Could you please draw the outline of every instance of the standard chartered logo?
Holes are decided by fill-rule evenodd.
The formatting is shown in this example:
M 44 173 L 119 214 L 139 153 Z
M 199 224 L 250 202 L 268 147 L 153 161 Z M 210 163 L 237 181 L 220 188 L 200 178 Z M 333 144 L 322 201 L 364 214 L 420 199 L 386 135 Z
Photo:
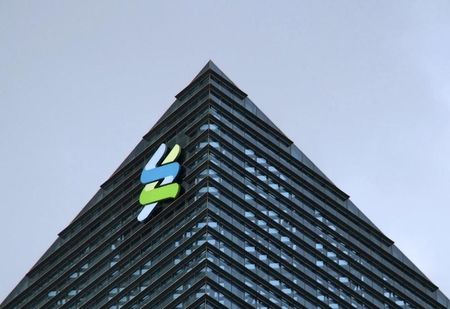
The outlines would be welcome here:
M 181 153 L 181 148 L 177 143 L 166 155 L 168 147 L 163 142 L 150 159 L 144 168 L 141 174 L 140 180 L 145 186 L 140 194 L 139 201 L 144 207 L 138 216 L 138 220 L 142 222 L 148 218 L 159 201 L 171 198 L 175 198 L 179 195 L 181 187 L 180 184 L 173 182 L 180 171 L 181 167 L 179 163 L 175 162 Z

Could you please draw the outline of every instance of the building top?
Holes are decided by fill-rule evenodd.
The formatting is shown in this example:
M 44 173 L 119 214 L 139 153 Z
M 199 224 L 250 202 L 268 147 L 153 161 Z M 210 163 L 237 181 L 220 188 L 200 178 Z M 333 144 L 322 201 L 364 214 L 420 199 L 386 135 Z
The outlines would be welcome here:
M 258 304 L 274 307 L 346 307 L 350 306 L 429 307 L 445 308 L 450 306 L 449 300 L 353 203 L 347 194 L 338 188 L 213 62 L 209 61 L 188 86 L 178 93 L 174 102 L 99 190 L 4 301 L 4 308 L 54 306 L 110 307 L 114 305 L 183 306 L 198 292 L 192 288 L 198 286 L 204 295 L 202 300 L 228 307 L 233 303 L 240 307 Z M 150 191 L 160 189 L 165 185 L 184 187 L 181 195 L 175 190 L 168 201 L 157 199 Z M 137 197 L 143 192 L 155 211 L 148 221 L 137 222 L 138 213 L 148 205 Z M 215 281 L 228 279 L 231 290 Z M 213 297 L 218 293 L 230 302 L 224 303 Z M 247 296 L 241 297 L 230 291 L 245 291 Z M 181 266 L 191 272 L 179 276 Z M 188 282 L 186 291 L 176 286 Z M 161 293 L 153 295 L 158 290 L 156 284 L 164 287 Z M 173 150 L 166 156 L 162 153 L 165 148 Z M 175 161 L 183 148 L 180 163 Z M 166 300 L 171 294 L 180 296 Z M 195 284 L 191 282 L 195 277 L 200 280 Z

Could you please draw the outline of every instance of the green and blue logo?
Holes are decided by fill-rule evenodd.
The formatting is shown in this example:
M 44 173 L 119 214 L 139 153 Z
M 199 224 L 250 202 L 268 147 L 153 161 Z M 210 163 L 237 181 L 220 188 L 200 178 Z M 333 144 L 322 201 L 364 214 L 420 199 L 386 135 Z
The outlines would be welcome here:
M 163 142 L 150 159 L 144 168 L 141 174 L 140 180 L 145 186 L 142 191 L 139 198 L 140 204 L 144 206 L 137 219 L 142 222 L 148 218 L 156 206 L 159 201 L 178 197 L 181 189 L 180 184 L 173 182 L 181 170 L 181 165 L 177 162 L 175 162 L 181 153 L 181 147 L 177 144 L 165 155 L 168 149 L 168 147 Z

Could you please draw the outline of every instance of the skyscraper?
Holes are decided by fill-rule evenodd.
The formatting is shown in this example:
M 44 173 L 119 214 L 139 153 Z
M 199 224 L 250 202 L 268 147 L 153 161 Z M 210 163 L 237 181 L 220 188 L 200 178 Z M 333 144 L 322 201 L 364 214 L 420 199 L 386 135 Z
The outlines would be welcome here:
M 449 300 L 351 201 L 348 195 L 334 185 L 255 105 L 244 93 L 210 61 L 186 88 L 176 95 L 176 100 L 72 222 L 60 234 L 54 243 L 3 302 L 3 308 L 98 308 L 246 308 L 315 308 L 320 307 L 343 308 L 450 308 Z

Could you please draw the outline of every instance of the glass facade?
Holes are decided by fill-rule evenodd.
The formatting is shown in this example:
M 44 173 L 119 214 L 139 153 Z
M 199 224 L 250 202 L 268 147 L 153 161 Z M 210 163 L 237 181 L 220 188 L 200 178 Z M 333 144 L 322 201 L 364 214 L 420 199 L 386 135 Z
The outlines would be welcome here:
M 348 195 L 335 186 L 213 63 L 209 62 L 194 80 L 176 96 L 176 101 L 149 132 L 68 227 L 63 230 L 56 241 L 3 302 L 2 308 L 311 308 L 449 308 L 449 301 L 395 246 L 392 241 L 376 228 L 350 201 Z M 180 161 L 183 167 L 179 180 L 183 189 L 181 197 L 161 203 L 148 222 L 140 223 L 136 218 L 142 207 L 138 201 L 142 185 L 139 180 L 141 171 L 148 159 L 162 142 L 168 145 L 181 144 L 183 151 Z

